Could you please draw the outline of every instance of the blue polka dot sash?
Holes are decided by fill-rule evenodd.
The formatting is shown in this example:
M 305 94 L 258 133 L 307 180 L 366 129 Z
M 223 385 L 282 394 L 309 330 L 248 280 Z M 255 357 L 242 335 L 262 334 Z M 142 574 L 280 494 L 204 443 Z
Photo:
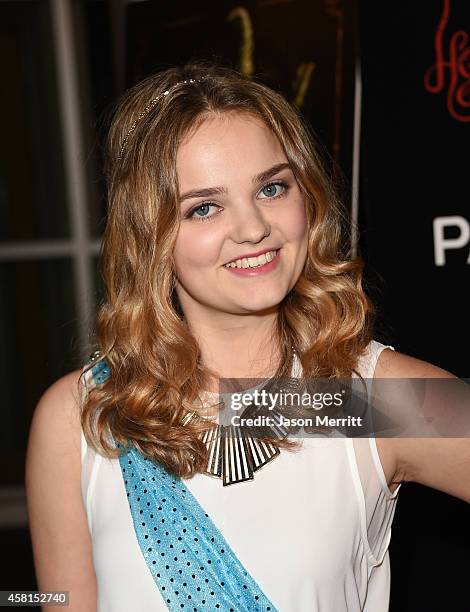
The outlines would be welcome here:
M 219 530 L 180 478 L 172 475 L 163 466 L 148 459 L 134 448 L 130 448 L 119 459 L 137 539 L 144 558 L 167 606 L 170 611 L 213 612 L 277 611 L 273 605 L 241 563 Z
M 221 533 L 193 495 L 186 487 L 181 479 L 171 474 L 160 464 L 153 462 L 132 447 L 119 457 L 119 461 L 138 543 L 151 574 L 167 606 L 170 611 L 209 612 L 278 612 L 239 560 Z M 106 361 L 100 359 L 100 352 L 96 351 L 90 357 L 90 362 L 94 363 L 87 378 L 89 384 L 103 384 L 111 374 Z

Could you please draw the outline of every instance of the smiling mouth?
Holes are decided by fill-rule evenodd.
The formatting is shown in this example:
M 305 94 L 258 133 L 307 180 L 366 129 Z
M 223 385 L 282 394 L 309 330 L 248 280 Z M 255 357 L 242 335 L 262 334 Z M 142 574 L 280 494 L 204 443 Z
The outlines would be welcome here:
M 262 254 L 256 257 L 251 257 L 238 259 L 223 265 L 228 268 L 255 268 L 260 267 L 272 261 L 277 255 L 280 249 L 276 249 Z

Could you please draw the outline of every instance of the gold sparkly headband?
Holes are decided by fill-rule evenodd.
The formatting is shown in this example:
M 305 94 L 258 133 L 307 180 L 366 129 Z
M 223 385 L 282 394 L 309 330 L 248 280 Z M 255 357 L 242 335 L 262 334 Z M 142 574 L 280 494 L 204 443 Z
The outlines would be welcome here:
M 122 155 L 126 144 L 129 138 L 134 131 L 141 120 L 149 113 L 159 100 L 168 95 L 172 91 L 176 88 L 181 85 L 198 83 L 203 81 L 208 77 L 204 76 L 197 79 L 192 78 L 177 82 L 168 89 L 150 101 L 147 105 L 139 115 L 130 128 L 123 140 L 121 144 L 120 151 L 118 156 L 118 160 L 122 159 Z

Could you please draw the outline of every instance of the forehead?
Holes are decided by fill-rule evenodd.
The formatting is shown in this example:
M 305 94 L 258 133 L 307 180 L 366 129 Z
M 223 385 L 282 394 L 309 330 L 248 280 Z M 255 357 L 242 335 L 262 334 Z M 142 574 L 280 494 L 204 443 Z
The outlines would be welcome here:
M 286 156 L 279 141 L 273 132 L 261 119 L 247 114 L 237 113 L 223 113 L 211 115 L 204 119 L 197 128 L 191 131 L 179 146 L 176 162 L 180 191 L 196 187 L 210 186 L 209 184 L 226 184 L 238 178 L 250 177 L 276 164 L 287 161 Z

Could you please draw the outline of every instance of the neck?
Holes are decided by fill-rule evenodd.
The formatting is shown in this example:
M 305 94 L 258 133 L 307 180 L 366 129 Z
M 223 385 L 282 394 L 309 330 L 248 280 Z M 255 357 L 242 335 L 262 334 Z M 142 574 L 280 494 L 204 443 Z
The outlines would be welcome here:
M 233 315 L 224 313 L 224 316 L 198 316 L 186 317 L 188 326 L 195 337 L 200 347 L 202 363 L 216 374 L 217 378 L 266 378 L 274 374 L 280 359 L 279 346 L 276 340 L 275 329 L 278 311 L 274 309 L 268 312 L 244 315 Z M 210 390 L 218 391 L 218 380 L 212 380 Z

